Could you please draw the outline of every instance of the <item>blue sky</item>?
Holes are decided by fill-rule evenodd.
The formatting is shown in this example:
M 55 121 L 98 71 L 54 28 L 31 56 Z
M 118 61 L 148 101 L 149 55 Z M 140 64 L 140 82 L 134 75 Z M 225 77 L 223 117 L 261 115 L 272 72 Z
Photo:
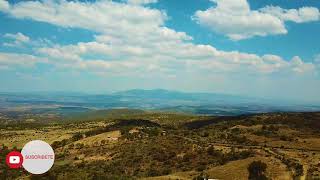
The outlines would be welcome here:
M 186 0 L 172 0 L 70 1 L 54 0 L 32 1 L 10 1 L 0 0 L 0 91 L 75 91 L 95 93 L 103 93 L 131 89 L 154 89 L 159 88 L 186 91 L 226 93 L 252 96 L 313 102 L 320 102 L 320 79 L 319 75 L 320 65 L 320 35 L 320 2 L 316 0 L 301 1 L 301 0 Z

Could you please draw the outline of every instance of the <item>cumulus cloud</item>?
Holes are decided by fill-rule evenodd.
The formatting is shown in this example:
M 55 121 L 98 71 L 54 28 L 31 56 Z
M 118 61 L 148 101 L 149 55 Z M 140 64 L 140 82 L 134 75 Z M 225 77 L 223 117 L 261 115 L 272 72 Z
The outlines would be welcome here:
M 298 73 L 301 73 L 313 71 L 315 69 L 315 65 L 311 63 L 304 63 L 300 57 L 296 56 L 292 58 L 291 62 L 292 70 Z
M 16 47 L 20 46 L 25 43 L 28 43 L 30 40 L 31 39 L 27 36 L 19 32 L 15 34 L 6 33 L 3 37 L 12 41 L 10 42 L 3 43 L 4 46 Z
M 314 7 L 304 7 L 297 9 L 282 9 L 281 7 L 277 6 L 268 6 L 266 7 L 261 9 L 261 11 L 265 13 L 270 14 L 277 17 L 283 21 L 292 21 L 297 23 L 301 23 L 314 21 L 318 21 L 320 17 L 320 14 L 318 9 Z
M 288 10 L 278 7 L 268 6 L 264 8 L 256 10 L 252 10 L 247 0 L 211 0 L 217 5 L 215 6 L 203 11 L 201 10 L 196 11 L 193 17 L 194 20 L 199 24 L 207 27 L 213 31 L 219 33 L 224 34 L 232 40 L 239 40 L 251 38 L 255 36 L 261 36 L 285 34 L 288 32 L 285 26 L 285 21 L 291 21 L 299 23 L 314 21 L 320 20 L 319 19 L 320 14 L 318 9 L 313 7 L 305 7 L 298 9 L 292 9 Z
M 6 38 L 14 39 L 15 40 L 20 42 L 24 42 L 24 43 L 29 41 L 30 39 L 29 37 L 19 32 L 15 34 L 6 33 L 4 36 Z
M 37 63 L 45 63 L 48 61 L 44 58 L 39 58 L 39 57 L 27 54 L 11 53 L 4 53 L 0 52 L 0 66 L 9 68 L 14 67 L 32 67 Z
M 129 4 L 113 2 L 114 1 L 98 1 L 94 3 L 74 1 L 61 1 L 45 0 L 43 1 L 23 1 L 12 5 L 8 13 L 13 17 L 25 19 L 31 19 L 37 21 L 50 23 L 58 26 L 75 28 L 83 28 L 97 32 L 104 33 L 117 34 L 129 32 L 131 33 L 142 34 L 146 32 L 152 32 L 154 29 L 163 24 L 167 17 L 166 14 L 158 10 L 151 9 L 140 6 L 134 6 Z
M 236 51 L 221 51 L 210 45 L 194 44 L 191 37 L 184 32 L 178 32 L 172 29 L 165 27 L 164 23 L 168 17 L 165 13 L 156 9 L 124 3 L 108 1 L 85 2 L 73 1 L 24 1 L 12 4 L 7 12 L 12 17 L 50 23 L 62 27 L 71 27 L 87 29 L 97 33 L 91 42 L 80 42 L 68 45 L 51 45 L 47 47 L 35 47 L 35 53 L 39 59 L 47 59 L 49 63 L 61 68 L 75 69 L 99 73 L 111 72 L 122 75 L 130 73 L 135 74 L 161 73 L 171 77 L 180 72 L 196 72 L 200 74 L 204 72 L 252 73 L 265 74 L 281 72 L 288 72 L 301 73 L 313 71 L 310 64 L 304 63 L 301 59 L 289 61 L 275 55 L 266 55 L 262 56 Z M 230 38 L 239 39 L 250 37 L 256 35 L 266 35 L 270 33 L 285 33 L 286 31 L 280 19 L 274 16 L 251 10 L 245 0 L 240 3 L 233 3 L 233 0 L 225 0 L 223 4 L 218 0 L 218 11 L 222 11 L 221 17 L 227 17 L 231 21 L 217 22 L 219 24 L 231 22 L 231 26 L 239 26 L 246 22 L 246 27 L 238 28 L 240 32 L 229 31 Z M 264 34 L 260 28 L 261 23 L 268 32 Z M 239 23 L 238 19 L 233 19 L 236 13 L 242 18 Z M 228 32 L 224 27 L 220 26 L 222 30 Z M 2 59 L 11 59 L 8 55 Z M 243 30 L 247 30 L 247 34 L 243 34 Z M 268 19 L 262 23 L 261 19 Z

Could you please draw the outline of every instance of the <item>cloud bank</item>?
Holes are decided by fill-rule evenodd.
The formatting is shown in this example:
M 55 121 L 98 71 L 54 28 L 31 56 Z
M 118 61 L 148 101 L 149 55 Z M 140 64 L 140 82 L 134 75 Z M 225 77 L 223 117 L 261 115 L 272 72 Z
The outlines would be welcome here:
M 259 55 L 245 52 L 220 50 L 210 45 L 193 43 L 193 37 L 184 32 L 180 32 L 165 26 L 168 17 L 166 13 L 160 10 L 138 5 L 131 2 L 98 1 L 94 2 L 64 1 L 57 1 L 45 0 L 43 1 L 23 1 L 0 8 L 2 12 L 12 18 L 29 20 L 48 23 L 63 28 L 79 28 L 91 31 L 95 34 L 90 42 L 79 42 L 67 45 L 46 43 L 45 46 L 34 45 L 34 41 L 21 33 L 4 35 L 4 37 L 32 45 L 32 53 L 24 54 L 5 52 L 0 52 L 0 66 L 9 69 L 22 68 L 35 68 L 39 64 L 47 64 L 57 69 L 67 72 L 80 72 L 91 73 L 105 77 L 115 77 L 137 78 L 160 77 L 169 81 L 177 77 L 187 77 L 191 78 L 198 77 L 208 84 L 214 79 L 220 78 L 219 82 L 224 83 L 223 79 L 229 76 L 248 76 L 254 78 L 258 81 L 259 77 L 272 77 L 272 79 L 302 76 L 314 76 L 318 71 L 316 62 L 307 62 L 296 56 L 290 59 L 286 59 L 274 54 Z M 268 7 L 262 10 L 255 11 L 251 10 L 246 0 L 241 0 L 237 3 L 233 0 L 216 0 L 217 6 L 205 11 L 198 11 L 195 17 L 200 24 L 211 24 L 215 31 L 226 34 L 230 38 L 236 40 L 248 38 L 255 36 L 264 36 L 272 34 L 283 34 L 288 33 L 284 25 L 284 21 L 306 22 L 316 20 L 308 9 L 300 9 L 295 13 L 282 10 L 278 13 L 280 9 Z M 0 4 L 7 4 L 4 0 L 0 0 Z M 146 4 L 152 1 L 138 1 Z M 230 88 L 238 82 L 233 82 Z
M 30 19 L 36 21 L 45 22 L 62 27 L 74 27 L 86 29 L 96 32 L 95 41 L 89 42 L 80 42 L 76 44 L 64 46 L 57 44 L 51 47 L 35 48 L 35 52 L 39 57 L 51 59 L 51 63 L 59 67 L 66 67 L 100 72 L 118 72 L 122 71 L 131 72 L 156 71 L 167 74 L 185 71 L 241 72 L 260 73 L 265 74 L 279 72 L 311 73 L 314 69 L 314 64 L 302 61 L 299 57 L 295 57 L 291 60 L 287 60 L 275 55 L 267 55 L 261 56 L 235 51 L 230 52 L 219 50 L 212 46 L 192 43 L 192 37 L 183 32 L 178 32 L 163 25 L 168 16 L 163 12 L 156 9 L 109 1 L 86 2 L 70 1 L 56 1 L 46 0 L 44 1 L 25 1 L 10 5 L 9 10 L 5 12 L 13 17 L 21 19 Z M 252 11 L 245 0 L 241 0 L 242 3 L 237 3 L 233 0 L 222 1 L 218 0 L 218 6 L 210 11 L 216 11 L 220 13 L 219 17 L 232 18 L 228 20 L 222 19 L 218 24 L 229 22 L 230 27 L 244 23 L 248 25 L 244 28 L 237 28 L 237 33 L 229 32 L 231 38 L 237 39 L 259 34 L 264 35 L 260 30 L 261 26 L 269 33 L 277 33 L 286 32 L 281 21 L 274 16 Z M 30 39 L 21 33 L 4 35 L 4 37 L 16 39 L 17 42 L 26 42 Z M 98 58 L 88 59 L 89 54 Z M 242 29 L 248 33 L 245 35 L 241 34 Z M 258 23 L 263 19 L 268 19 L 263 23 Z M 222 28 L 223 31 L 228 32 Z

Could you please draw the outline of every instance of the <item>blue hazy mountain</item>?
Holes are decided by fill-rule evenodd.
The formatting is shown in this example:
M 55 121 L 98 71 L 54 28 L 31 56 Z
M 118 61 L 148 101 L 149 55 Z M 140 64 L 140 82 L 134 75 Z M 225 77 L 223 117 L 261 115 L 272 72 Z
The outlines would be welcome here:
M 33 111 L 46 111 L 48 110 L 64 114 L 88 111 L 92 109 L 107 109 L 124 108 L 150 110 L 155 110 L 192 113 L 198 114 L 217 115 L 233 115 L 265 112 L 298 111 L 319 111 L 320 107 L 312 104 L 301 103 L 267 99 L 234 95 L 211 93 L 194 93 L 174 91 L 160 89 L 150 90 L 132 89 L 134 90 L 123 91 L 114 93 L 104 94 L 69 93 L 61 92 L 48 93 L 43 92 L 31 93 L 0 93 L 0 105 L 1 109 L 20 107 L 28 107 Z

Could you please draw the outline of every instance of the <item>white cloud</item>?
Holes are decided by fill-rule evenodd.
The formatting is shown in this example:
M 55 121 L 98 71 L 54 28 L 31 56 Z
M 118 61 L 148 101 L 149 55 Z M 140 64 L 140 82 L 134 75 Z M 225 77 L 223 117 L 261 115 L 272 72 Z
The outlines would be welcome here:
M 0 11 L 5 11 L 9 10 L 9 3 L 5 0 L 0 0 Z
M 281 20 L 274 16 L 264 13 L 257 11 L 250 10 L 247 0 L 216 0 L 217 6 L 204 11 L 197 11 L 194 16 L 194 19 L 200 24 L 208 27 L 212 30 L 216 32 L 226 34 L 230 39 L 235 40 L 239 40 L 253 37 L 254 36 L 265 36 L 271 34 L 286 34 L 287 32 L 284 25 Z
M 295 9 L 286 10 L 279 7 L 268 6 L 264 8 L 257 10 L 251 10 L 249 3 L 245 0 L 211 0 L 216 3 L 216 6 L 208 9 L 204 11 L 198 10 L 193 17 L 194 20 L 201 25 L 205 26 L 218 33 L 224 34 L 228 37 L 233 40 L 239 40 L 251 38 L 255 36 L 264 36 L 271 35 L 286 34 L 287 30 L 285 26 L 285 21 L 293 21 L 299 23 L 319 20 L 319 9 L 312 7 L 304 7 L 297 10 Z
M 157 3 L 159 1 L 157 0 L 128 0 L 126 1 L 130 4 L 140 5 L 141 3 L 142 5 L 145 4 Z
M 247 72 L 259 74 L 266 74 L 278 72 L 309 73 L 314 71 L 313 64 L 309 63 L 304 63 L 299 57 L 294 57 L 292 61 L 287 61 L 278 56 L 272 55 L 268 55 L 260 56 L 253 54 L 242 53 L 237 51 L 229 52 L 218 50 L 211 46 L 207 45 L 197 45 L 190 43 L 168 43 L 162 42 L 160 45 L 155 42 L 151 43 L 149 47 L 140 47 L 144 44 L 111 45 L 97 42 L 90 42 L 86 43 L 79 43 L 75 45 L 62 46 L 58 46 L 50 48 L 42 48 L 38 50 L 41 55 L 47 57 L 59 66 L 68 67 L 73 67 L 78 69 L 103 72 L 102 71 L 111 72 L 109 71 L 120 72 L 144 72 L 144 73 L 156 70 L 166 73 L 172 73 L 192 71 L 199 73 L 205 70 L 207 72 L 229 72 L 245 73 Z M 92 55 L 98 55 L 99 58 L 93 59 L 84 58 Z
M 8 42 L 2 44 L 5 46 L 16 47 L 20 46 L 25 43 L 28 43 L 30 40 L 31 39 L 27 36 L 19 32 L 15 34 L 5 33 L 7 34 L 3 35 L 4 38 L 12 40 L 12 42 Z
M 261 9 L 262 12 L 270 14 L 279 18 L 284 21 L 292 21 L 297 23 L 301 23 L 314 21 L 318 21 L 320 17 L 320 14 L 318 9 L 314 7 L 304 7 L 297 9 L 282 9 L 281 7 L 275 6 L 268 6 L 266 7 Z
M 107 1 L 88 2 L 52 1 L 45 1 L 23 1 L 12 5 L 7 13 L 16 18 L 26 18 L 38 21 L 50 23 L 58 26 L 82 28 L 97 32 L 92 42 L 81 42 L 69 45 L 48 45 L 44 47 L 35 46 L 35 58 L 48 59 L 47 63 L 49 63 L 59 68 L 73 69 L 92 72 L 101 74 L 110 73 L 125 75 L 144 75 L 152 73 L 158 73 L 173 77 L 179 73 L 187 73 L 191 71 L 201 75 L 205 72 L 249 73 L 265 74 L 281 72 L 313 72 L 312 65 L 296 60 L 288 61 L 278 56 L 272 55 L 261 56 L 235 51 L 223 51 L 209 45 L 200 45 L 192 43 L 192 38 L 184 32 L 178 32 L 163 25 L 167 18 L 166 14 L 159 10 L 130 4 Z M 236 4 L 231 0 L 225 0 L 232 3 L 222 3 L 218 8 L 229 13 L 223 12 L 222 17 L 230 18 L 231 26 L 247 23 L 246 27 L 239 28 L 239 32 L 228 31 L 230 38 L 239 39 L 257 35 L 265 35 L 269 33 L 286 33 L 282 21 L 273 16 L 251 10 L 246 2 Z M 243 18 L 239 24 L 238 19 L 232 19 L 236 12 Z M 260 29 L 261 23 L 268 32 L 264 34 Z M 252 28 L 245 34 L 241 31 Z M 18 59 L 22 59 L 26 55 L 22 54 Z M 262 23 L 261 19 L 268 19 Z M 275 32 L 272 28 L 279 28 Z M 5 58 L 8 63 L 10 57 Z M 256 25 L 251 24 L 253 20 Z M 238 10 L 233 12 L 234 8 Z M 273 19 L 277 20 L 275 24 Z
M 315 70 L 315 65 L 311 63 L 304 63 L 301 59 L 300 57 L 296 56 L 292 58 L 291 63 L 292 68 L 294 72 L 300 73 L 309 72 Z
M 36 56 L 26 54 L 10 53 L 4 53 L 0 52 L 0 66 L 7 67 L 32 67 L 37 63 L 46 63 L 48 59 L 44 58 L 40 58 Z
M 4 36 L 6 38 L 14 39 L 15 40 L 21 42 L 27 42 L 31 39 L 29 37 L 19 32 L 15 34 L 6 33 Z
M 94 3 L 74 1 L 64 1 L 66 0 L 59 1 L 45 0 L 43 1 L 24 1 L 11 5 L 10 9 L 8 13 L 14 17 L 21 18 L 31 19 L 36 21 L 45 22 L 64 27 L 72 27 L 83 28 L 102 33 L 108 33 L 116 35 L 117 34 L 129 32 L 138 34 L 142 34 L 146 32 L 151 32 L 160 25 L 162 25 L 167 17 L 166 14 L 160 11 L 147 8 L 140 6 L 133 6 L 129 4 L 113 2 L 111 1 L 98 1 Z

